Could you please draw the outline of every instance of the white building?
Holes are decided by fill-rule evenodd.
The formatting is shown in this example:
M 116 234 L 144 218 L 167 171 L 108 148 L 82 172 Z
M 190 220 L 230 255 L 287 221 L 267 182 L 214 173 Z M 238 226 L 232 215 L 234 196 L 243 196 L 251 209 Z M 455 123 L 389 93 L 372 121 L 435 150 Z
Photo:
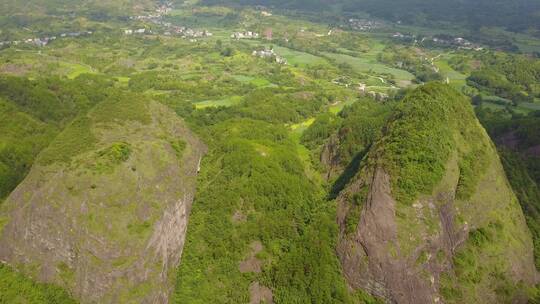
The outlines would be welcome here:
M 236 32 L 231 35 L 231 38 L 236 39 L 255 39 L 259 38 L 259 33 L 254 32 L 250 31 L 246 31 L 242 32 Z

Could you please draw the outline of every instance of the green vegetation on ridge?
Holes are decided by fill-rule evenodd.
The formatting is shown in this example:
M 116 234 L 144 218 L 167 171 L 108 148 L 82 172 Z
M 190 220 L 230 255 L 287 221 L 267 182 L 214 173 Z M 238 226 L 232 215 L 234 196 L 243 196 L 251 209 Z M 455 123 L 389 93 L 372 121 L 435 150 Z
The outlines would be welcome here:
M 266 122 L 244 119 L 230 119 L 205 129 L 203 136 L 209 140 L 210 152 L 204 161 L 197 195 L 192 212 L 183 259 L 179 269 L 175 299 L 177 303 L 201 301 L 236 302 L 249 302 L 249 285 L 257 280 L 263 285 L 271 288 L 275 303 L 297 302 L 302 303 L 356 303 L 348 292 L 334 251 L 337 228 L 333 219 L 335 212 L 331 202 L 325 202 L 320 188 L 304 176 L 303 166 L 296 152 L 295 143 L 290 140 L 286 129 Z M 256 254 L 253 269 L 244 269 L 241 265 L 248 260 L 249 248 L 255 242 L 261 242 L 263 250 Z
M 46 284 L 36 283 L 28 279 L 24 276 L 7 265 L 0 264 L 0 303 L 20 303 L 43 304 L 73 304 L 77 303 L 64 290 L 57 286 L 50 284 Z
M 26 175 L 38 154 L 55 138 L 57 134 L 79 114 L 87 111 L 105 97 L 105 92 L 111 84 L 107 78 L 96 77 L 89 75 L 84 75 L 76 79 L 68 81 L 55 78 L 49 78 L 34 80 L 18 77 L 0 76 L 0 117 L 2 121 L 0 136 L 0 198 L 7 196 Z M 83 132 L 76 134 L 72 132 L 59 138 L 67 150 L 72 141 L 81 141 L 85 145 L 91 142 L 91 133 Z M 84 124 L 84 120 L 79 119 L 73 124 L 80 125 Z M 53 157 L 67 157 L 55 152 Z
M 477 107 L 477 115 L 496 143 L 499 150 L 506 174 L 513 189 L 516 194 L 524 212 L 529 228 L 532 233 L 534 245 L 536 267 L 540 269 L 540 223 L 538 215 L 540 211 L 540 192 L 539 188 L 540 180 L 540 157 L 534 152 L 536 147 L 540 144 L 539 130 L 540 122 L 540 116 L 539 112 L 533 112 L 526 116 L 514 112 L 511 108 L 502 110 L 494 111 L 483 106 Z
M 479 147 L 471 151 L 465 151 L 472 159 L 467 158 L 460 164 L 461 170 L 460 184 L 457 191 L 459 196 L 465 197 L 474 189 L 474 185 L 477 179 L 469 175 L 482 175 L 482 160 L 486 145 L 482 139 L 482 134 L 478 133 L 472 109 L 467 103 L 467 99 L 448 86 L 437 83 L 430 83 L 411 92 L 398 105 L 373 155 L 382 155 L 381 163 L 391 176 L 393 186 L 392 191 L 395 197 L 399 202 L 410 204 L 421 194 L 430 194 L 433 189 L 441 180 L 445 171 L 445 167 L 455 143 L 453 130 L 460 130 L 461 135 L 465 137 L 467 141 Z

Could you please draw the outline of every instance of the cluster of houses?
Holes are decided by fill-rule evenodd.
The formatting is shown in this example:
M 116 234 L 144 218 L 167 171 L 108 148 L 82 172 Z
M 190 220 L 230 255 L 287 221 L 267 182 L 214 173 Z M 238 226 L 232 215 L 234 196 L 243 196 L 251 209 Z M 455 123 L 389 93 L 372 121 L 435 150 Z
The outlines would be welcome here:
M 94 33 L 91 31 L 83 31 L 79 32 L 74 32 L 62 33 L 58 35 L 55 35 L 37 38 L 30 38 L 22 40 L 8 41 L 0 41 L 0 47 L 12 45 L 18 45 L 23 44 L 32 45 L 40 47 L 44 47 L 53 41 L 59 38 L 72 38 L 76 37 L 92 35 Z
M 235 32 L 230 35 L 231 39 L 241 40 L 242 39 L 258 39 L 262 37 L 263 38 L 267 40 L 272 40 L 273 38 L 273 32 L 272 28 L 267 28 L 263 31 L 262 35 L 256 32 L 250 31 L 249 30 L 243 31 Z
M 394 33 L 391 37 L 397 40 L 408 41 L 413 41 L 417 40 L 417 37 L 415 35 L 409 34 L 405 34 L 398 32 Z
M 169 22 L 163 21 L 162 16 L 161 14 L 152 14 L 150 15 L 140 16 L 130 17 L 130 19 L 135 20 L 147 22 L 163 27 L 168 28 L 174 27 L 174 25 L 173 24 Z
M 151 32 L 143 28 L 139 29 L 128 29 L 124 30 L 124 34 L 126 35 L 141 34 L 149 33 Z
M 389 95 L 385 93 L 373 91 L 368 90 L 368 87 L 363 83 L 359 83 L 358 86 L 358 91 L 359 91 L 361 95 L 370 97 L 371 98 L 378 101 L 384 101 L 388 99 L 389 97 Z
M 260 12 L 261 16 L 265 17 L 269 17 L 273 15 L 267 7 L 262 5 L 257 5 L 253 8 L 256 10 Z
M 419 43 L 426 45 L 430 45 L 434 46 L 451 48 L 472 50 L 479 51 L 483 50 L 483 47 L 481 45 L 471 42 L 466 39 L 461 37 L 441 36 L 425 37 L 421 37 L 410 34 L 404 34 L 399 32 L 395 32 L 391 37 L 395 39 L 404 42 L 413 42 L 414 44 Z
M 181 26 L 172 26 L 169 31 L 164 32 L 164 36 L 165 35 L 169 36 L 174 34 L 179 35 L 185 38 L 199 38 L 210 37 L 214 34 L 206 30 L 199 30 L 188 28 Z
M 167 36 L 176 35 L 180 36 L 184 38 L 199 38 L 210 37 L 214 35 L 212 33 L 206 30 L 199 30 L 188 28 L 181 26 L 177 26 L 171 25 L 163 34 Z M 150 30 L 142 28 L 140 29 L 128 29 L 124 30 L 124 35 L 147 34 L 152 34 L 154 33 Z
M 158 6 L 156 9 L 156 13 L 162 15 L 166 15 L 170 13 L 173 9 L 173 3 L 169 1 L 168 2 L 164 2 L 159 5 Z
M 250 31 L 244 31 L 242 32 L 236 32 L 231 35 L 231 38 L 239 40 L 242 39 L 257 39 L 260 37 L 259 33 L 254 32 Z
M 388 99 L 389 95 L 385 93 L 373 91 L 369 90 L 369 88 L 366 84 L 362 83 L 358 83 L 358 86 L 355 86 L 352 79 L 350 77 L 346 76 L 341 76 L 331 81 L 333 82 L 331 83 L 348 88 L 350 87 L 356 89 L 362 96 L 366 96 L 370 97 L 375 100 L 380 101 L 384 101 Z
M 277 55 L 273 49 L 266 49 L 268 48 L 261 50 L 254 50 L 252 54 L 254 56 L 266 59 L 274 60 L 276 63 L 286 65 L 287 61 L 284 57 Z
M 360 31 L 368 31 L 376 29 L 383 27 L 383 23 L 378 21 L 366 19 L 362 19 L 350 18 L 347 23 L 347 27 L 353 30 Z
M 368 96 L 373 99 L 377 101 L 386 101 L 389 97 L 389 95 L 385 93 L 372 91 L 368 91 L 364 93 L 366 94 L 364 95 Z
M 172 3 L 168 2 L 158 6 L 153 14 L 145 15 L 134 16 L 130 17 L 131 20 L 135 20 L 147 22 L 151 23 L 168 28 L 173 26 L 171 23 L 163 21 L 161 16 L 168 14 L 172 9 Z M 124 31 L 126 35 L 137 34 L 144 34 L 149 32 L 144 29 L 139 29 L 135 30 L 129 29 Z
M 168 14 L 173 10 L 173 6 L 172 2 L 163 2 L 157 6 L 154 13 L 153 14 L 145 15 L 133 16 L 129 18 L 133 20 L 150 21 L 160 20 L 163 16 Z
M 444 38 L 438 37 L 434 37 L 430 40 L 432 40 L 433 44 L 444 46 L 456 47 L 459 49 L 465 49 L 479 51 L 483 50 L 483 47 L 478 44 L 473 43 L 461 37 L 451 38 L 453 37 L 446 38 L 445 36 Z
M 213 36 L 213 34 L 206 30 L 200 30 L 189 28 L 182 26 L 175 25 L 169 22 L 164 21 L 162 17 L 168 14 L 173 10 L 173 6 L 172 2 L 163 2 L 158 6 L 153 14 L 130 17 L 130 19 L 135 20 L 148 22 L 164 28 L 163 34 L 167 36 L 175 35 L 194 40 L 196 38 L 201 38 Z M 152 34 L 153 32 L 147 29 L 140 28 L 142 29 L 128 29 L 123 32 L 127 35 L 140 34 Z

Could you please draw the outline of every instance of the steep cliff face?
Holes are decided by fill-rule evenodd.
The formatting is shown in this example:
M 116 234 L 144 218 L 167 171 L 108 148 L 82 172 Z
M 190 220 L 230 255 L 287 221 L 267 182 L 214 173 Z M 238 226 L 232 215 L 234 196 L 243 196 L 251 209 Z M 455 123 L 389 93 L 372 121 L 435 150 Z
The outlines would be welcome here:
M 340 228 L 338 252 L 347 280 L 352 288 L 366 290 L 390 303 L 527 303 L 526 289 L 538 281 L 534 265 L 531 236 L 516 198 L 509 185 L 494 147 L 475 117 L 471 107 L 465 98 L 443 84 L 428 84 L 410 93 L 398 107 L 379 140 L 371 149 L 363 162 L 360 170 L 338 197 L 338 221 Z
M 179 263 L 185 238 L 188 217 L 194 194 L 198 163 L 206 148 L 173 112 L 159 104 L 138 99 L 133 96 L 112 96 L 110 101 L 103 102 L 85 116 L 78 119 L 71 125 L 43 152 L 27 177 L 5 201 L 1 214 L 0 259 L 20 269 L 27 274 L 41 281 L 57 283 L 65 287 L 83 303 L 167 303 L 174 281 L 174 269 Z

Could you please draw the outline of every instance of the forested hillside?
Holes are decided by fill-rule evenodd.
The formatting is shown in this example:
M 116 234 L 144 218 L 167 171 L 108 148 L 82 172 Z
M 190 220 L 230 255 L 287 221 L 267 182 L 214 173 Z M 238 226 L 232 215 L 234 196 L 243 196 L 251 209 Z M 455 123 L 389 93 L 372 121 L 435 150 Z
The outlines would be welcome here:
M 10 77 L 0 77 L 0 116 L 2 120 L 0 136 L 0 200 L 6 197 L 22 180 L 28 172 L 39 152 L 47 146 L 57 134 L 79 114 L 89 110 L 89 109 L 107 96 L 107 89 L 111 86 L 111 82 L 105 78 L 97 78 L 88 74 L 73 81 L 68 81 L 55 78 L 41 79 L 34 82 L 24 78 Z
M 159 303 L 234 303 L 431 304 L 435 303 L 528 304 L 540 300 L 540 149 L 540 53 L 538 1 L 340 0 L 203 0 L 199 1 L 123 0 L 68 1 L 64 0 L 1 1 L 0 7 L 0 303 Z
M 424 26 L 435 23 L 443 23 L 456 22 L 465 24 L 472 28 L 478 28 L 484 26 L 501 26 L 513 31 L 525 31 L 529 30 L 538 31 L 540 3 L 534 0 L 524 0 L 508 1 L 504 0 L 492 1 L 488 0 L 474 1 L 465 1 L 453 0 L 449 1 L 435 0 L 422 1 L 414 0 L 402 0 L 398 1 L 386 0 L 318 0 L 314 1 L 298 0 L 293 1 L 273 0 L 202 0 L 202 3 L 210 5 L 225 4 L 260 5 L 285 9 L 291 9 L 316 12 L 328 12 L 332 11 L 353 15 L 357 13 L 367 12 L 373 16 L 393 21 L 399 21 Z
M 445 303 L 503 303 L 525 297 L 536 282 L 531 236 L 517 198 L 509 185 L 498 157 L 484 130 L 480 126 L 467 100 L 447 86 L 434 83 L 415 89 L 398 105 L 381 137 L 371 150 L 353 180 L 338 197 L 338 221 L 340 228 L 338 251 L 348 283 L 355 288 L 364 288 L 391 303 L 428 303 L 442 298 Z
M 81 1 L 59 0 L 31 0 L 22 2 L 15 0 L 5 0 L 0 5 L 0 11 L 7 13 L 3 18 L 14 16 L 20 18 L 27 15 L 40 16 L 45 16 L 49 15 L 56 16 L 60 16 L 66 13 L 85 13 L 91 16 L 98 17 L 101 13 L 101 18 L 106 18 L 110 16 L 114 16 L 120 14 L 125 14 L 132 10 L 135 6 L 140 10 L 145 9 L 151 9 L 153 5 L 152 1 L 144 0 L 101 0 Z
M 495 111 L 481 106 L 477 110 L 477 115 L 495 141 L 499 150 L 507 176 L 522 206 L 530 228 L 533 235 L 536 267 L 540 268 L 540 219 L 539 215 L 540 209 L 540 156 L 538 152 L 540 144 L 539 132 L 540 122 L 540 113 L 533 112 L 526 116 L 522 115 L 506 110 Z

